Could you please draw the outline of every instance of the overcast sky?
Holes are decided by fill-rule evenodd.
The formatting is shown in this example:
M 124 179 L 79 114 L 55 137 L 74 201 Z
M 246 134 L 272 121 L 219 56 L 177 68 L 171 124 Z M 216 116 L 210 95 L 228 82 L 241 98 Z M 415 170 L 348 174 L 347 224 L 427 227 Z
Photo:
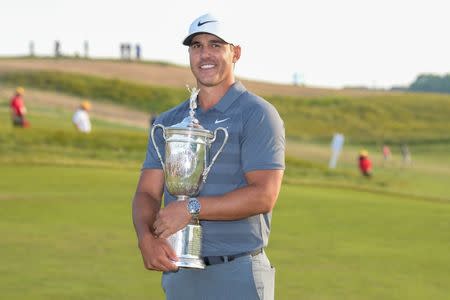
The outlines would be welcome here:
M 421 73 L 433 73 L 441 75 L 450 72 L 450 3 L 446 0 L 305 0 L 216 0 L 203 1 L 171 0 L 152 1 L 148 0 L 105 1 L 93 0 L 0 0 L 0 55 L 28 55 L 29 41 L 34 41 L 36 55 L 52 55 L 55 40 L 60 40 L 63 54 L 83 53 L 83 41 L 89 41 L 90 56 L 119 58 L 119 43 L 124 42 L 141 45 L 144 59 L 166 61 L 188 66 L 187 48 L 181 44 L 192 20 L 206 12 L 211 12 L 232 23 L 242 42 L 242 56 L 236 67 L 236 74 L 241 77 L 283 83 L 292 83 L 294 73 L 298 73 L 301 81 L 310 86 L 337 87 L 362 85 L 372 87 L 390 87 L 394 85 L 408 85 Z

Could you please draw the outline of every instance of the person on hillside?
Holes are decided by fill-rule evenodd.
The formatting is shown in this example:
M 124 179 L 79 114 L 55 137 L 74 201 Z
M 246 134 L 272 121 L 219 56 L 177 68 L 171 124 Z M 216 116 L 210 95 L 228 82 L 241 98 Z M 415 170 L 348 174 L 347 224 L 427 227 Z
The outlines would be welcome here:
M 91 124 L 89 114 L 90 109 L 91 111 L 91 103 L 88 101 L 83 101 L 79 107 L 74 113 L 72 118 L 72 122 L 78 131 L 84 133 L 90 133 L 92 128 L 91 129 Z
M 402 144 L 401 147 L 401 152 L 403 160 L 403 164 L 406 165 L 410 165 L 412 160 L 411 159 L 411 154 L 407 145 L 406 144 Z
M 135 47 L 135 51 L 136 57 L 135 55 L 136 60 L 141 60 L 141 48 L 140 44 L 136 44 Z
M 61 51 L 61 44 L 59 40 L 56 40 L 54 44 L 54 56 L 57 58 L 62 56 Z
M 264 249 L 268 244 L 272 212 L 279 194 L 285 166 L 285 135 L 284 124 L 277 111 L 269 102 L 247 90 L 242 83 L 236 80 L 233 70 L 241 55 L 241 48 L 236 37 L 225 29 L 228 24 L 210 14 L 204 14 L 193 21 L 183 42 L 188 48 L 191 70 L 196 79 L 198 89 L 196 117 L 204 128 L 213 131 L 218 127 L 227 127 L 229 139 L 210 172 L 207 180 L 198 196 L 184 201 L 179 201 L 167 191 L 163 169 L 155 149 L 150 140 L 132 206 L 132 216 L 144 265 L 149 270 L 163 271 L 162 284 L 167 299 L 274 299 L 274 269 L 271 265 Z M 203 229 L 202 256 L 206 266 L 204 270 L 178 268 L 174 262 L 178 259 L 167 238 L 186 226 L 192 218 L 199 219 Z M 189 115 L 189 100 L 187 100 L 172 109 L 159 115 L 155 123 L 166 127 L 179 123 Z M 160 150 L 166 148 L 163 136 L 156 136 L 156 142 Z M 160 206 L 164 198 L 164 208 Z
M 122 59 L 123 61 L 125 54 L 125 45 L 124 43 L 120 43 L 120 59 Z
M 383 162 L 384 164 L 388 162 L 390 160 L 391 156 L 391 151 L 389 146 L 387 145 L 383 145 L 382 151 L 383 155 L 383 160 L 384 158 Z
M 89 43 L 86 39 L 83 44 L 84 48 L 84 58 L 88 59 L 89 57 Z
M 27 109 L 24 102 L 24 99 L 23 99 L 25 91 L 23 87 L 17 87 L 14 96 L 11 98 L 10 103 L 11 116 L 12 120 L 13 126 L 17 127 L 21 127 L 23 128 L 31 126 L 29 122 L 26 118 L 27 113 Z
M 361 174 L 367 177 L 371 177 L 372 173 L 372 163 L 369 157 L 368 152 L 367 150 L 361 150 L 359 156 L 359 168 L 361 172 Z

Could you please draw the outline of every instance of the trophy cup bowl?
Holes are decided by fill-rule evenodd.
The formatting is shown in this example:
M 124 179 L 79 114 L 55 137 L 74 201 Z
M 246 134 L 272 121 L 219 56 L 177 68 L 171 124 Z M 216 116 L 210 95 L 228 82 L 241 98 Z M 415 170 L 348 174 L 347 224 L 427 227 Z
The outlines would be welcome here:
M 204 183 L 211 168 L 218 156 L 222 151 L 228 138 L 228 133 L 226 129 L 222 127 L 217 128 L 214 132 L 201 128 L 189 127 L 183 127 L 178 124 L 173 126 L 167 127 L 160 124 L 155 124 L 151 131 L 151 137 L 153 145 L 162 164 L 165 177 L 165 184 L 168 192 L 177 197 L 177 201 L 182 201 L 187 200 L 191 197 L 198 195 Z M 201 256 L 202 229 L 198 220 L 192 220 L 187 226 L 170 236 L 168 240 L 180 260 L 174 263 L 179 267 L 190 268 L 204 269 L 205 265 Z M 216 139 L 218 131 L 224 131 L 224 139 L 222 145 L 212 159 L 210 164 L 207 165 L 211 146 Z M 163 160 L 155 141 L 155 130 L 159 128 L 162 129 L 165 142 L 165 160 Z

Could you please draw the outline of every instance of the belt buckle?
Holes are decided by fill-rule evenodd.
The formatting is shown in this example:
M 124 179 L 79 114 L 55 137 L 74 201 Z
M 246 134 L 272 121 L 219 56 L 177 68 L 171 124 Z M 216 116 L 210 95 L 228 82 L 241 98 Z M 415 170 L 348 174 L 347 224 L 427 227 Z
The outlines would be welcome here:
M 210 256 L 208 257 L 204 257 L 203 259 L 206 265 L 214 265 L 224 263 L 224 261 L 223 256 Z

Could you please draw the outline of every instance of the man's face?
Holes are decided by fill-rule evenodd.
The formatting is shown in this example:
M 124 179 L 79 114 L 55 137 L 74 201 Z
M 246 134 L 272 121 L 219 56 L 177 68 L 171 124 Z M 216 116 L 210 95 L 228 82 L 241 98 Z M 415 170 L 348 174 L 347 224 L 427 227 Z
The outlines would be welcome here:
M 229 85 L 234 82 L 233 66 L 240 56 L 240 47 L 228 44 L 216 36 L 209 34 L 198 34 L 193 38 L 190 47 L 189 45 L 190 63 L 191 69 L 198 82 L 198 85 L 201 85 L 211 87 L 223 84 Z

